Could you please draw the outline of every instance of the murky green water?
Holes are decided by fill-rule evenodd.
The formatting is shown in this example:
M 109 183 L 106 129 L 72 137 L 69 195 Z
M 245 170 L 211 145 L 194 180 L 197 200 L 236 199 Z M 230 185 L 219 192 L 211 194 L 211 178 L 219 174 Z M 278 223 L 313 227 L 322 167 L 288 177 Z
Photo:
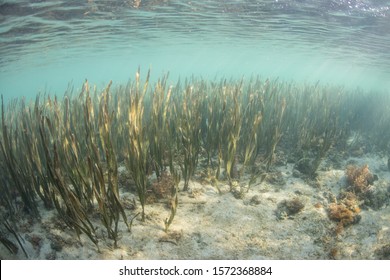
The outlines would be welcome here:
M 76 88 L 80 88 L 85 78 L 100 86 L 111 80 L 116 84 L 123 83 L 133 77 L 139 65 L 144 72 L 151 67 L 153 80 L 169 71 L 171 81 L 194 74 L 209 79 L 222 76 L 235 77 L 258 75 L 302 82 L 320 82 L 324 84 L 339 84 L 354 88 L 358 87 L 368 90 L 389 91 L 390 84 L 390 0 L 335 0 L 331 1 L 309 0 L 275 0 L 271 1 L 235 0 L 178 1 L 161 0 L 99 1 L 95 0 L 47 1 L 0 1 L 0 92 L 6 99 L 17 96 L 33 96 L 41 90 L 62 95 L 70 81 Z

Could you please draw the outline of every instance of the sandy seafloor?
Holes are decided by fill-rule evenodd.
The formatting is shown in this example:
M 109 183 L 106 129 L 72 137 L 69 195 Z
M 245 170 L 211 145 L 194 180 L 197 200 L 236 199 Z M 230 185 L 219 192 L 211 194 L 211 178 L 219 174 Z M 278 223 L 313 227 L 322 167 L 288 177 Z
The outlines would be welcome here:
M 306 179 L 295 171 L 293 163 L 276 164 L 262 183 L 256 182 L 242 198 L 235 198 L 227 184 L 221 181 L 219 185 L 221 193 L 198 173 L 190 183 L 190 192 L 179 192 L 179 204 L 175 218 L 167 233 L 164 230 L 164 220 L 168 217 L 170 212 L 164 199 L 145 205 L 146 221 L 142 223 L 138 217 L 134 220 L 131 234 L 121 220 L 120 224 L 120 238 L 117 248 L 113 248 L 113 241 L 105 238 L 106 233 L 97 216 L 96 221 L 100 252 L 84 234 L 78 239 L 76 234 L 64 225 L 58 218 L 55 210 L 49 211 L 41 209 L 41 220 L 35 221 L 22 214 L 18 222 L 19 232 L 29 259 L 146 259 L 183 259 L 187 260 L 208 259 L 285 259 L 289 260 L 316 259 L 390 259 L 390 208 L 389 204 L 390 180 L 390 172 L 387 165 L 387 157 L 371 154 L 345 158 L 336 166 L 326 160 L 320 166 L 317 178 L 313 180 Z M 379 177 L 373 184 L 372 189 L 387 192 L 387 201 L 376 210 L 366 206 L 362 202 L 359 222 L 346 227 L 337 235 L 335 231 L 338 222 L 330 220 L 327 210 L 330 203 L 347 187 L 345 169 L 348 164 L 362 165 L 368 164 L 370 171 Z M 282 201 L 297 198 L 304 203 L 304 209 L 293 215 L 286 215 L 280 207 Z M 0 243 L 0 259 L 27 259 L 21 249 L 16 255 L 11 254 Z M 130 189 L 121 186 L 121 195 L 125 205 L 137 197 Z M 125 210 L 129 218 L 141 210 L 141 206 L 138 202 L 136 210 Z M 245 185 L 245 178 L 241 178 L 240 183 Z M 120 172 L 126 172 L 121 167 Z

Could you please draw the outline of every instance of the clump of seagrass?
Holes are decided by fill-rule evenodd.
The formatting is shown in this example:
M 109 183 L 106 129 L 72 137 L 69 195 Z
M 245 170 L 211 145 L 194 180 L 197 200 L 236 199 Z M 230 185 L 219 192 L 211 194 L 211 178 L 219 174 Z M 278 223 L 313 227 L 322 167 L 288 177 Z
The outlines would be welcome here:
M 147 170 L 149 142 L 144 131 L 143 117 L 144 111 L 144 107 L 143 100 L 148 87 L 150 72 L 149 70 L 142 93 L 140 90 L 140 75 L 139 68 L 136 77 L 136 85 L 135 92 L 130 97 L 130 107 L 128 117 L 128 125 L 129 135 L 127 167 L 131 173 L 136 186 L 137 192 L 142 208 L 142 221 L 145 221 L 145 206 L 147 191 Z
M 48 175 L 47 179 L 50 183 L 52 187 L 52 199 L 61 219 L 80 236 L 81 233 L 85 233 L 96 246 L 98 246 L 98 240 L 95 232 L 95 228 L 87 214 L 87 212 L 78 198 L 73 188 L 71 188 L 65 179 L 66 175 L 61 167 L 59 151 L 61 145 L 59 145 L 54 128 L 51 124 L 50 119 L 46 118 L 42 118 L 39 129 L 42 143 L 43 143 L 46 166 Z
M 288 124 L 291 130 L 293 144 L 297 146 L 295 150 L 299 157 L 296 163 L 295 168 L 310 178 L 314 178 L 321 163 L 326 156 L 328 152 L 335 143 L 343 138 L 343 133 L 344 125 L 340 120 L 339 113 L 341 106 L 340 97 L 333 92 L 315 85 L 313 88 L 309 88 L 300 94 L 301 100 L 295 101 L 299 103 L 293 104 L 293 111 L 288 112 L 290 123 Z
M 98 122 L 100 140 L 107 167 L 107 180 L 103 175 L 101 166 L 103 165 L 99 161 L 99 157 L 95 158 L 95 165 L 90 167 L 93 174 L 95 184 L 94 193 L 98 204 L 102 222 L 106 228 L 108 235 L 108 237 L 114 240 L 114 246 L 117 247 L 118 233 L 118 226 L 120 217 L 121 215 L 130 232 L 130 227 L 127 221 L 125 212 L 119 197 L 118 178 L 118 170 L 117 157 L 112 143 L 111 126 L 113 115 L 110 115 L 109 108 L 109 90 L 111 85 L 111 81 L 110 83 L 101 95 L 99 107 Z
M 152 94 L 150 113 L 150 118 L 148 128 L 149 150 L 153 168 L 154 168 L 157 178 L 164 172 L 167 158 L 166 155 L 172 151 L 172 146 L 174 142 L 173 136 L 169 128 L 170 114 L 169 106 L 171 99 L 172 87 L 169 87 L 168 91 L 165 92 L 168 75 L 167 75 L 158 81 Z
M 20 125 L 26 125 L 21 122 L 21 119 L 22 110 L 24 107 L 24 102 L 21 103 L 21 108 L 16 108 L 16 103 L 11 104 L 9 109 L 12 115 L 7 118 L 4 103 L 3 96 L 1 96 L 1 113 L 2 123 L 0 142 L 1 158 L 3 170 L 2 184 L 7 185 L 7 183 L 13 185 L 12 192 L 19 195 L 21 197 L 25 210 L 30 213 L 35 217 L 39 216 L 36 200 L 35 201 L 36 195 L 34 188 L 30 187 L 31 186 L 36 187 L 37 182 L 33 179 L 37 178 L 31 174 L 34 169 L 29 161 L 26 162 L 26 153 L 30 155 L 29 150 L 35 148 L 32 146 L 25 146 L 29 143 L 22 142 L 19 135 L 22 134 L 24 137 L 28 131 L 27 129 L 23 134 Z M 9 191 L 10 187 L 1 194 L 10 198 L 11 194 Z M 7 199 L 6 202 L 10 208 L 11 211 L 13 207 L 11 201 Z
M 17 232 L 16 227 L 13 223 L 9 223 L 8 219 L 3 217 L 3 220 L 1 224 L 9 233 L 13 235 L 17 242 L 19 246 L 19 248 L 16 244 L 8 238 L 6 233 L 1 227 L 0 230 L 0 243 L 4 245 L 10 253 L 14 254 L 18 254 L 17 253 L 20 247 L 23 251 L 27 259 L 28 255 L 21 241 L 22 240 L 23 240 Z
M 223 136 L 226 140 L 225 145 L 221 147 L 225 170 L 228 181 L 231 189 L 233 188 L 233 179 L 234 177 L 233 172 L 235 168 L 236 160 L 236 156 L 242 123 L 242 117 L 239 97 L 240 98 L 242 94 L 242 79 L 241 83 L 229 91 L 230 99 L 233 101 L 224 119 L 223 126 Z
M 285 98 L 281 98 L 279 101 L 280 96 L 279 98 L 275 98 L 274 111 L 271 113 L 273 114 L 270 118 L 270 122 L 269 132 L 265 136 L 266 142 L 265 140 L 266 150 L 265 158 L 266 160 L 266 171 L 268 172 L 273 161 L 276 149 L 276 147 L 281 139 L 282 135 L 283 135 L 282 131 L 282 127 L 284 118 L 284 115 L 287 103 Z
M 255 163 L 257 155 L 257 145 L 258 131 L 262 121 L 262 113 L 259 111 L 255 111 L 256 102 L 251 101 L 247 106 L 243 122 L 243 127 L 250 130 L 246 132 L 243 132 L 243 136 L 241 137 L 241 141 L 240 146 L 245 147 L 243 150 L 243 160 L 242 167 L 240 171 L 240 177 L 242 177 L 247 167 L 250 166 L 251 173 L 250 171 L 251 176 L 248 185 L 247 191 L 249 191 L 250 187 L 256 180 L 260 173 L 256 168 Z
M 212 170 L 212 168 L 215 168 L 213 159 L 218 153 L 218 147 L 221 140 L 222 140 L 219 134 L 219 130 L 221 126 L 223 110 L 222 104 L 223 100 L 221 97 L 221 92 L 211 87 L 204 97 L 202 108 L 203 116 L 201 130 L 202 128 L 202 139 L 204 151 L 206 152 L 206 170 L 208 170 L 208 173 L 216 173 L 212 176 L 214 176 L 219 173 L 219 170 Z
M 302 173 L 309 176 L 310 178 L 314 178 L 319 167 L 323 159 L 324 159 L 334 140 L 337 135 L 337 129 L 336 124 L 327 124 L 327 126 L 325 129 L 325 133 L 319 138 L 315 138 L 312 140 L 313 146 L 309 152 L 307 151 L 303 154 L 305 154 L 302 158 L 297 161 L 295 168 Z
M 216 93 L 217 97 L 213 101 L 212 106 L 209 105 L 207 110 L 208 114 L 205 130 L 207 136 L 206 140 L 213 142 L 206 145 L 208 157 L 212 154 L 217 154 L 218 162 L 217 168 L 215 172 L 215 182 L 218 183 L 221 165 L 224 169 L 231 191 L 235 197 L 242 198 L 245 192 L 249 190 L 249 186 L 255 181 L 255 176 L 252 176 L 247 188 L 240 186 L 237 180 L 244 174 L 245 168 L 249 165 L 253 165 L 257 154 L 257 141 L 258 129 L 261 122 L 261 112 L 258 111 L 257 105 L 257 98 L 251 96 L 248 104 L 242 100 L 245 96 L 243 88 L 243 79 L 237 85 L 230 85 L 225 81 L 220 84 Z M 244 162 L 239 170 L 238 166 L 241 156 Z
M 175 172 L 173 172 L 172 178 L 173 184 L 171 184 L 170 191 L 169 201 L 170 211 L 170 216 L 164 220 L 165 230 L 165 232 L 167 232 L 176 214 L 178 203 L 178 186 L 180 179 L 180 175 Z
M 189 187 L 189 182 L 195 172 L 198 163 L 198 159 L 201 147 L 201 130 L 200 97 L 194 94 L 194 88 L 191 86 L 187 86 L 183 98 L 181 106 L 181 110 L 177 116 L 178 118 L 178 133 L 179 149 L 181 153 L 182 160 L 180 165 L 182 176 L 184 180 L 184 185 L 183 190 L 187 191 Z

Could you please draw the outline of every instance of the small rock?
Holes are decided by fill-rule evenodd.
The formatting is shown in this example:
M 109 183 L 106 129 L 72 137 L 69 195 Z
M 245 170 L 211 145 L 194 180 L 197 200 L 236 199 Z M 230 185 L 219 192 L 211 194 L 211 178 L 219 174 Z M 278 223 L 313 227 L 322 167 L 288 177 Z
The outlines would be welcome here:
M 53 251 L 45 255 L 46 260 L 56 260 L 56 251 Z
M 301 176 L 301 174 L 298 170 L 294 169 L 292 173 L 292 176 L 295 178 L 300 178 Z
M 261 199 L 259 195 L 255 195 L 251 198 L 250 203 L 250 205 L 259 205 L 261 203 Z
M 376 250 L 375 249 L 375 254 L 377 255 L 379 260 L 390 260 L 390 244 L 387 244 L 381 247 Z
M 278 218 L 278 219 L 282 220 L 286 218 L 290 218 L 294 215 L 300 212 L 305 206 L 301 199 L 297 197 L 294 198 L 289 200 L 284 200 L 278 204 L 277 211 L 276 209 L 275 213 Z
M 62 246 L 59 242 L 55 241 L 53 243 L 52 241 L 50 245 L 51 249 L 53 249 L 55 251 L 60 251 L 62 250 Z

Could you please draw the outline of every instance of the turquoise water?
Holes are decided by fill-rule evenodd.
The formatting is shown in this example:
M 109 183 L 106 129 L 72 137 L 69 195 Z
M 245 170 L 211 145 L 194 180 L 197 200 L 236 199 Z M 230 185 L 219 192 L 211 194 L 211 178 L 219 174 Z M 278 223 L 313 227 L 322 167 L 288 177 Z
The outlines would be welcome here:
M 166 72 L 170 72 L 170 82 L 175 82 L 177 78 L 195 75 L 210 79 L 223 76 L 237 78 L 255 75 L 283 79 L 288 81 L 344 85 L 349 88 L 360 88 L 367 90 L 390 91 L 390 1 L 380 0 L 343 0 L 329 1 L 311 0 L 237 1 L 233 0 L 179 1 L 160 0 L 102 1 L 85 0 L 69 1 L 0 1 L 0 92 L 6 99 L 23 96 L 34 97 L 39 91 L 62 95 L 70 83 L 78 90 L 86 78 L 99 87 L 113 80 L 114 85 L 124 83 L 134 76 L 139 65 L 144 74 L 151 67 L 152 79 L 156 79 Z

